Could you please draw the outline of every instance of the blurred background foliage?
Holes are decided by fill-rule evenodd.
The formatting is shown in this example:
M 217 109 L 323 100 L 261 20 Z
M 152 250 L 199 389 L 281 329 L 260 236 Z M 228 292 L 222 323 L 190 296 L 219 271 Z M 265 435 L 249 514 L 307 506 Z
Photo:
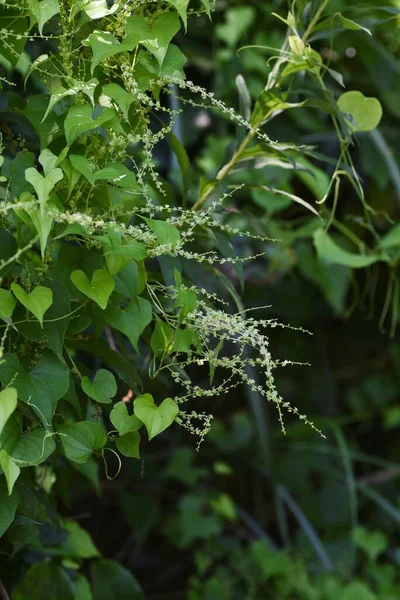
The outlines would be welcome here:
M 400 337 L 396 328 L 399 297 L 386 295 L 396 268 L 381 263 L 373 270 L 324 263 L 317 257 L 312 236 L 317 219 L 286 197 L 246 187 L 238 191 L 226 206 L 225 222 L 281 241 L 262 244 L 233 239 L 234 251 L 244 256 L 255 250 L 266 255 L 245 265 L 242 301 L 246 309 L 264 305 L 259 318 L 275 318 L 312 332 L 312 337 L 280 328 L 272 331 L 270 342 L 276 355 L 311 364 L 282 370 L 278 384 L 283 396 L 309 415 L 326 436 L 325 440 L 296 419 L 286 421 L 287 434 L 283 437 L 274 412 L 254 393 L 242 391 L 213 400 L 214 425 L 199 453 L 188 433 L 169 429 L 139 464 L 126 463 L 117 481 L 98 483 L 94 464 L 72 478 L 68 469 L 52 483 L 63 501 L 64 513 L 80 520 L 105 558 L 116 560 L 133 572 L 150 600 L 290 599 L 295 600 L 394 600 L 400 597 L 400 498 L 398 485 L 400 472 Z M 348 16 L 373 32 L 329 28 L 315 33 L 311 41 L 334 70 L 342 74 L 345 88 L 380 98 L 385 115 L 378 130 L 358 134 L 350 150 L 379 234 L 383 237 L 397 222 L 400 205 L 400 2 L 365 0 L 355 8 L 353 0 L 332 0 L 327 11 Z M 253 103 L 261 93 L 273 63 L 266 63 L 284 43 L 286 28 L 272 13 L 286 14 L 286 1 L 217 0 L 212 26 L 205 15 L 193 20 L 179 44 L 188 59 L 186 76 L 239 110 L 237 76 L 242 74 Z M 340 149 L 331 121 L 325 113 L 306 106 L 284 112 L 265 126 L 270 138 L 314 146 L 321 159 L 314 162 L 312 173 L 269 166 L 240 172 L 238 179 L 251 185 L 269 185 L 296 195 L 313 204 L 324 195 Z M 187 150 L 196 177 L 209 177 L 227 161 L 239 134 L 230 121 L 192 104 L 182 112 L 174 131 Z M 350 183 L 343 180 L 334 219 L 363 240 L 369 239 L 362 207 Z M 179 189 L 179 169 L 174 155 L 161 143 L 158 153 L 159 168 L 173 189 Z M 225 274 L 236 284 L 230 289 L 233 308 L 241 291 L 242 272 L 232 267 Z M 178 91 L 170 106 L 178 109 L 185 104 L 185 95 Z M 41 542 L 50 549 L 56 543 L 49 528 L 48 542 L 44 531 Z M 2 581 L 13 581 L 13 561 Z M 70 564 L 83 558 L 68 549 Z M 94 573 L 94 580 L 101 587 L 101 575 Z M 203 282 L 206 274 L 199 269 L 198 281 Z M 34 550 L 24 560 L 35 562 Z

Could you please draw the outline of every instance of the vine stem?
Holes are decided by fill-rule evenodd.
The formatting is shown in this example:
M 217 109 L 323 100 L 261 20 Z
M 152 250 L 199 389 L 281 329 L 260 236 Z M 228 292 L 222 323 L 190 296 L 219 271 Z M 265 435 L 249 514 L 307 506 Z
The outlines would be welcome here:
M 229 174 L 236 164 L 240 156 L 254 138 L 256 131 L 249 131 L 242 143 L 234 153 L 231 158 L 218 172 L 215 178 L 218 182 L 222 181 Z M 331 0 L 323 0 L 323 1 L 308 26 L 302 38 L 302 40 L 305 44 L 313 29 Z M 199 198 L 192 207 L 192 210 L 198 210 L 207 199 L 216 187 L 216 184 L 207 186 Z M 278 73 L 282 61 L 279 59 L 270 74 L 265 89 L 268 90 L 272 88 L 277 82 L 279 80 Z M 288 42 L 286 38 L 281 50 L 285 52 Z
M 313 18 L 309 24 L 302 38 L 303 43 L 306 43 L 314 28 L 326 8 L 330 2 L 332 0 L 323 0 L 322 4 L 320 6 L 316 12 Z
M 240 146 L 234 153 L 231 158 L 218 172 L 215 178 L 218 182 L 222 181 L 230 172 L 235 165 L 240 155 L 247 147 L 253 139 L 255 135 L 256 131 L 249 131 L 247 135 Z M 207 187 L 200 197 L 192 207 L 192 210 L 198 210 L 205 201 L 210 195 L 215 188 L 215 183 L 213 186 Z

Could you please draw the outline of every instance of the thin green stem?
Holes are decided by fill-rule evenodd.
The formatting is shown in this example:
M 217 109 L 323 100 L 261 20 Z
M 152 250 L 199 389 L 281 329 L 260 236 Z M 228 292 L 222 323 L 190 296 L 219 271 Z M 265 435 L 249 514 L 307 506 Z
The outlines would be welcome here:
M 326 8 L 331 0 L 323 0 L 322 4 L 320 6 L 316 12 L 313 18 L 309 24 L 302 38 L 302 42 L 306 43 L 312 32 L 316 24 L 317 24 L 323 13 Z

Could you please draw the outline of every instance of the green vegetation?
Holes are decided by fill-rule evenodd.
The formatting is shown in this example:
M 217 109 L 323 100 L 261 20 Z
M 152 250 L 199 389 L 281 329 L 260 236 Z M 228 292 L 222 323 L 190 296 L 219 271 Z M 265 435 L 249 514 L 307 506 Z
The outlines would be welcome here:
M 348 0 L 272 1 L 136 0 L 126 3 L 102 0 L 8 0 L 0 5 L 2 44 L 0 51 L 0 356 L 0 596 L 6 600 L 70 600 L 155 599 L 394 600 L 400 596 L 396 529 L 400 523 L 396 482 L 398 474 L 399 320 L 400 196 L 398 91 L 400 87 L 399 3 L 352 2 Z

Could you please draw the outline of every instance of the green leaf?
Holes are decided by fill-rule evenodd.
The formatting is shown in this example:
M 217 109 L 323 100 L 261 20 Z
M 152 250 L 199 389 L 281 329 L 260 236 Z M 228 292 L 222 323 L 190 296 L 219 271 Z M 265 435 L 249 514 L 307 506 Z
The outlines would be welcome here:
M 40 35 L 42 35 L 43 29 L 44 24 L 50 20 L 54 16 L 60 12 L 58 0 L 43 0 L 39 2 L 38 0 L 28 0 L 28 5 L 33 14 L 35 22 L 37 20 Z
M 183 68 L 187 60 L 185 56 L 178 47 L 173 44 L 169 44 L 167 51 L 163 60 L 161 68 L 155 63 L 152 62 L 151 57 L 144 53 L 140 53 L 139 60 L 149 71 L 149 72 L 164 78 L 181 79 L 185 79 L 185 75 Z
M 1 448 L 5 450 L 15 463 L 21 468 L 41 464 L 54 452 L 56 445 L 52 433 L 42 427 L 22 432 L 21 427 L 20 419 L 14 415 L 8 422 L 0 437 L 0 442 Z
M 17 390 L 18 398 L 30 405 L 38 415 L 42 421 L 45 427 L 49 427 L 51 423 L 58 400 L 64 396 L 68 389 L 69 385 L 69 370 L 65 363 L 61 362 L 52 352 L 45 351 L 31 371 L 27 372 L 14 354 L 6 353 L 0 366 L 0 380 L 6 387 L 12 380 L 12 384 Z
M 93 600 L 92 592 L 91 591 L 91 587 L 87 578 L 79 574 L 73 582 L 74 586 L 74 600 Z
M 221 492 L 218 496 L 210 501 L 210 504 L 217 514 L 219 514 L 224 518 L 228 520 L 233 521 L 237 520 L 237 514 L 236 510 L 235 505 L 232 499 L 229 495 Z
M 248 123 L 251 118 L 251 105 L 252 103 L 250 93 L 247 86 L 246 82 L 244 78 L 241 74 L 238 74 L 235 79 L 235 81 L 238 92 L 240 104 L 240 114 Z
M 102 87 L 102 92 L 107 96 L 113 99 L 117 104 L 123 113 L 126 119 L 128 119 L 128 115 L 129 109 L 132 103 L 135 99 L 133 95 L 127 92 L 119 85 L 115 83 L 110 83 Z
M 356 580 L 347 585 L 341 592 L 340 597 L 341 600 L 379 600 L 375 593 L 373 593 L 365 583 L 360 581 Z
M 314 214 L 319 217 L 318 211 L 310 204 L 298 196 L 294 194 L 288 192 L 281 189 L 273 188 L 268 186 L 260 185 L 259 188 L 267 191 L 273 194 L 279 195 L 289 199 L 303 206 L 308 210 Z
M 144 219 L 150 228 L 156 236 L 158 243 L 162 245 L 174 246 L 180 243 L 181 238 L 179 230 L 173 225 L 164 221 L 156 220 L 146 218 Z
M 259 98 L 257 100 L 252 113 L 250 122 L 253 128 L 257 128 L 274 115 L 286 110 L 303 106 L 307 102 L 305 101 L 298 103 L 289 103 L 274 91 L 271 90 L 267 91 L 263 91 Z
M 117 385 L 113 374 L 109 371 L 104 369 L 99 369 L 96 374 L 93 382 L 86 376 L 83 377 L 81 383 L 82 390 L 92 399 L 100 403 L 106 404 L 111 403 L 111 400 L 115 395 L 117 391 Z
M 14 588 L 13 595 L 13 600 L 42 600 L 46 598 L 50 599 L 75 600 L 74 589 L 71 581 L 64 570 L 59 566 L 48 560 L 35 564 L 30 568 L 23 582 Z
M 70 322 L 69 314 L 71 310 L 69 292 L 62 285 L 51 279 L 46 280 L 46 286 L 52 290 L 55 300 L 46 313 L 46 318 L 42 326 L 37 321 L 30 321 L 20 322 L 20 318 L 15 318 L 18 322 L 16 326 L 19 332 L 26 337 L 41 344 L 45 343 L 47 347 L 57 354 L 57 356 L 63 361 L 63 350 L 65 333 Z
M 125 334 L 136 351 L 138 351 L 138 342 L 141 335 L 146 327 L 152 320 L 152 308 L 150 302 L 138 296 L 137 301 L 131 302 L 126 308 L 122 309 L 116 306 L 109 305 L 104 313 L 104 317 L 110 326 Z
M 82 293 L 87 296 L 99 305 L 104 310 L 107 306 L 108 300 L 115 286 L 114 278 L 104 269 L 99 269 L 94 272 L 91 282 L 84 272 L 80 270 L 73 271 L 70 276 L 71 280 L 77 289 Z
M 68 89 L 61 86 L 56 87 L 52 92 L 48 106 L 44 115 L 41 122 L 43 122 L 52 110 L 56 104 L 64 98 L 70 95 L 75 96 L 81 91 L 85 93 L 92 101 L 93 105 L 93 98 L 95 89 L 99 83 L 98 79 L 93 78 L 86 82 L 82 82 L 76 81 L 74 86 Z
M 50 194 L 55 185 L 63 178 L 63 171 L 59 168 L 55 168 L 46 175 L 44 176 L 39 173 L 36 168 L 30 167 L 25 170 L 25 178 L 34 188 L 38 198 L 41 208 L 43 209 Z
M 166 0 L 166 2 L 175 8 L 181 17 L 185 27 L 185 31 L 187 28 L 187 9 L 189 4 L 189 0 Z
M 126 457 L 135 458 L 140 458 L 139 445 L 140 447 L 140 434 L 136 431 L 127 433 L 116 439 L 116 445 L 120 453 Z
M 229 48 L 234 48 L 241 37 L 248 31 L 256 16 L 256 12 L 253 7 L 244 5 L 244 6 L 233 7 L 226 11 L 226 22 L 221 24 L 217 25 L 216 30 L 217 36 L 227 44 Z
M 13 490 L 11 495 L 8 494 L 8 490 L 7 485 L 5 480 L 0 481 L 0 539 L 6 531 L 14 520 L 16 510 L 20 502 L 20 498 L 17 490 Z
M 67 539 L 57 546 L 45 548 L 52 556 L 66 556 L 78 559 L 87 559 L 99 557 L 100 554 L 88 532 L 80 526 L 77 522 L 71 521 L 63 522 L 62 528 L 67 534 Z
M 40 139 L 40 143 L 41 149 L 46 148 L 54 139 L 62 134 L 62 122 L 61 117 L 57 115 L 53 110 L 44 123 L 43 118 L 48 105 L 48 96 L 42 95 L 32 95 L 27 101 L 24 113 L 27 118 L 32 124 Z
M 28 213 L 34 227 L 38 233 L 39 237 L 42 259 L 44 259 L 48 238 L 50 234 L 53 223 L 53 217 L 46 215 L 42 214 L 42 210 L 30 210 Z M 46 205 L 48 209 L 54 209 L 54 204 L 53 206 L 50 202 Z
M 7 290 L 0 288 L 0 316 L 4 318 L 9 318 L 12 314 L 16 305 L 16 302 L 12 294 Z
M 119 3 L 115 2 L 111 8 L 108 7 L 106 0 L 81 0 L 81 7 L 90 19 L 99 19 L 112 14 L 117 11 L 119 7 Z
M 78 104 L 70 107 L 70 108 L 64 122 L 64 127 L 66 140 L 69 146 L 81 135 L 98 127 L 109 121 L 115 117 L 115 113 L 112 109 L 104 108 L 101 114 L 97 118 L 93 118 L 92 114 L 93 110 L 91 106 L 87 104 Z
M 8 454 L 6 450 L 2 449 L 0 452 L 0 465 L 2 469 L 6 479 L 8 491 L 8 494 L 11 495 L 13 490 L 14 485 L 20 474 L 20 469 L 14 461 Z
M 201 2 L 204 6 L 206 9 L 208 15 L 211 19 L 210 4 L 209 0 L 201 0 Z
M 41 326 L 43 326 L 43 317 L 45 313 L 52 304 L 53 300 L 53 294 L 50 288 L 42 286 L 35 287 L 30 294 L 26 293 L 19 284 L 13 283 L 11 286 L 12 291 L 21 304 L 31 312 L 38 320 Z
M 18 402 L 17 399 L 17 392 L 16 388 L 12 387 L 8 387 L 0 392 L 0 436 L 8 420 L 13 413 L 17 407 Z
M 353 541 L 359 548 L 365 552 L 371 562 L 375 563 L 376 559 L 387 549 L 389 544 L 388 537 L 380 531 L 371 532 L 362 527 L 357 527 L 353 532 Z
M 134 414 L 130 415 L 128 411 L 126 403 L 121 401 L 116 403 L 110 413 L 110 420 L 113 425 L 118 431 L 121 436 L 131 432 L 136 432 L 143 424 Z
M 129 241 L 129 243 L 122 245 L 120 238 L 120 236 L 110 235 L 107 239 L 103 246 L 104 251 L 104 255 L 108 269 L 111 275 L 115 275 L 134 260 L 137 261 L 143 261 L 147 256 L 147 249 L 144 243 L 134 240 Z
M 91 567 L 91 573 L 93 584 L 94 596 L 96 600 L 110 600 L 114 598 L 120 600 L 144 600 L 144 595 L 138 583 L 130 571 L 115 561 L 111 560 L 102 560 L 98 561 L 93 561 Z
M 310 161 L 304 157 L 296 158 L 296 175 L 311 191 L 317 200 L 322 200 L 330 189 L 330 178 L 325 171 L 317 167 Z
M 169 140 L 171 144 L 172 149 L 177 159 L 181 172 L 182 177 L 183 189 L 185 195 L 189 187 L 190 177 L 190 163 L 189 158 L 186 151 L 184 147 L 176 136 L 170 131 L 167 135 Z
M 94 451 L 98 450 L 104 447 L 107 442 L 107 437 L 103 428 L 100 424 L 89 421 L 84 421 L 68 425 L 62 425 L 58 427 L 65 455 L 70 460 L 77 463 L 82 464 L 86 462 Z
M 337 13 L 332 16 L 319 22 L 313 29 L 313 34 L 317 32 L 325 29 L 329 29 L 338 28 L 351 30 L 356 31 L 363 31 L 368 34 L 373 35 L 369 29 L 350 19 L 345 17 L 341 13 Z
M 314 242 L 319 258 L 327 263 L 338 264 L 353 268 L 363 268 L 381 260 L 379 256 L 355 254 L 344 249 L 337 245 L 329 235 L 322 229 L 318 229 L 314 234 Z
M 84 156 L 71 154 L 70 157 L 70 161 L 73 168 L 79 173 L 81 173 L 93 186 L 99 180 L 105 180 L 116 186 L 129 189 L 132 193 L 140 190 L 136 180 L 135 174 L 122 164 L 118 163 L 111 163 L 104 168 L 98 171 L 93 173 L 88 159 Z
M 133 16 L 127 19 L 126 31 L 129 37 L 140 28 L 142 31 L 139 42 L 156 58 L 159 69 L 162 68 L 168 49 L 170 42 L 180 28 L 179 18 L 176 13 L 170 12 L 163 12 L 152 21 L 151 29 L 144 30 L 142 25 L 137 21 L 137 17 Z
M 139 41 L 144 40 L 151 36 L 151 28 L 144 19 L 136 15 L 127 18 L 125 27 L 126 35 L 121 43 L 109 32 L 97 30 L 93 31 L 87 39 L 82 41 L 83 45 L 90 46 L 92 50 L 93 56 L 91 67 L 91 73 L 93 74 L 95 68 L 104 60 L 123 52 L 130 52 L 138 45 Z M 163 40 L 160 39 L 158 44 L 163 45 Z M 118 6 L 116 3 L 114 6 Z
M 345 119 L 350 131 L 354 132 L 365 131 L 371 131 L 377 127 L 381 121 L 383 112 L 381 104 L 378 99 L 365 97 L 360 91 L 349 91 L 341 95 L 337 101 L 338 109 L 345 114 Z
M 152 395 L 147 393 L 137 397 L 134 401 L 134 412 L 138 419 L 142 421 L 146 427 L 148 434 L 150 440 L 170 426 L 174 421 L 179 411 L 179 407 L 171 398 L 167 398 L 158 406 L 155 405 Z
M 396 248 L 400 246 L 400 224 L 396 224 L 380 241 L 379 244 L 379 248 L 386 250 L 392 248 Z
M 214 513 L 210 515 L 204 514 L 207 507 L 202 497 L 198 494 L 185 494 L 182 498 L 179 503 L 180 520 L 179 525 L 180 532 L 179 539 L 180 546 L 184 547 L 187 546 L 197 539 L 204 540 L 217 536 L 221 533 L 222 525 L 220 517 Z
M 156 357 L 161 356 L 166 356 L 172 352 L 175 332 L 168 324 L 163 321 L 156 315 L 155 317 L 156 323 L 151 339 L 151 347 Z

